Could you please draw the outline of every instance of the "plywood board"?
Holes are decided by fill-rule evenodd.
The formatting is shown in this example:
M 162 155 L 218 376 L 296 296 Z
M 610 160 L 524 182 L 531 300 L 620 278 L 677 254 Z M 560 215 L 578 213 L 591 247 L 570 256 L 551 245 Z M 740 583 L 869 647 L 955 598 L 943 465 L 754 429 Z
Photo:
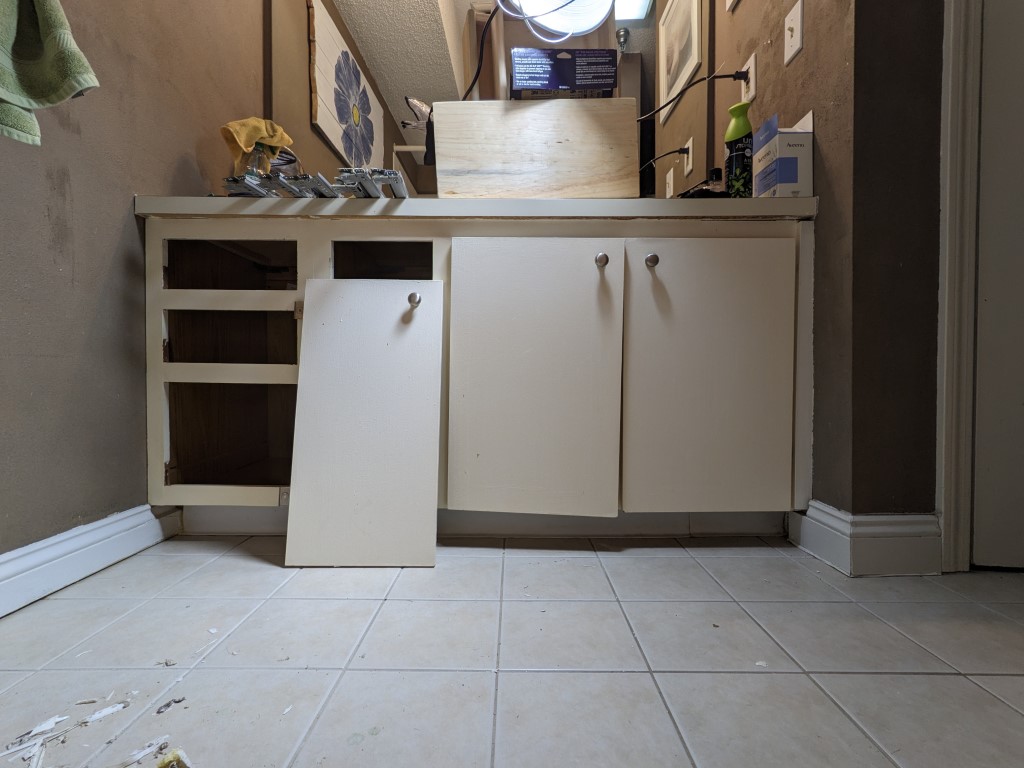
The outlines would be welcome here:
M 289 566 L 425 566 L 434 564 L 436 526 L 443 300 L 441 281 L 355 280 L 309 279 L 306 284 L 286 556 Z M 413 292 L 421 295 L 420 305 L 412 310 L 408 297 Z
M 557 99 L 548 101 L 439 102 L 434 104 L 435 142 L 439 198 L 635 198 L 639 196 L 638 147 L 634 99 Z

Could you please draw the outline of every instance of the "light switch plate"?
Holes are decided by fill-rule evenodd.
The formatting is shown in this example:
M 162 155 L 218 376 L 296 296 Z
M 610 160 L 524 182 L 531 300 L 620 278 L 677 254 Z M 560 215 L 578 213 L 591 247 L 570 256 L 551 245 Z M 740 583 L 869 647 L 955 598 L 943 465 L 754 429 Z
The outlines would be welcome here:
M 670 167 L 666 174 L 665 185 L 665 195 L 666 199 L 671 199 L 674 195 L 674 167 Z
M 793 58 L 802 50 L 803 16 L 803 0 L 797 0 L 785 19 L 784 42 L 784 63 L 788 65 Z
M 747 81 L 740 81 L 741 89 L 741 101 L 752 102 L 756 96 L 756 65 L 757 55 L 755 51 L 741 69 L 748 72 L 748 77 Z
M 689 176 L 693 171 L 693 139 L 691 136 L 683 147 L 688 151 L 684 155 L 684 175 Z

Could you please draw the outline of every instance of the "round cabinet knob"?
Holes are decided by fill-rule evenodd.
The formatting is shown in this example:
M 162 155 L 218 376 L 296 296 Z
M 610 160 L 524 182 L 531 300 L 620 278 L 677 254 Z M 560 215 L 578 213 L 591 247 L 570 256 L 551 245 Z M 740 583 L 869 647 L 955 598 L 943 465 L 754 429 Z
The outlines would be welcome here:
M 645 261 L 646 266 L 653 268 L 659 264 L 660 260 L 659 256 L 653 253 L 646 256 Z
M 595 262 L 598 267 L 602 268 L 606 267 L 609 262 L 609 256 L 605 253 L 599 253 L 595 258 Z
M 419 306 L 421 302 L 421 295 L 415 292 L 408 295 L 408 301 L 411 307 L 415 308 Z

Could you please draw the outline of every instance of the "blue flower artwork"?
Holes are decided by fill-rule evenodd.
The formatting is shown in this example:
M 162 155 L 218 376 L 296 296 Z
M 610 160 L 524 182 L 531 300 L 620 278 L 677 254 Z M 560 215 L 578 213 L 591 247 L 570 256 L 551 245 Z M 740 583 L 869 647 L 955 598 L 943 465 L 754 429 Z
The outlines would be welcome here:
M 337 118 L 343 129 L 341 137 L 343 152 L 353 167 L 367 167 L 370 163 L 374 144 L 375 130 L 372 115 L 371 100 L 357 64 L 349 52 L 344 50 L 339 54 L 335 67 L 334 101 Z

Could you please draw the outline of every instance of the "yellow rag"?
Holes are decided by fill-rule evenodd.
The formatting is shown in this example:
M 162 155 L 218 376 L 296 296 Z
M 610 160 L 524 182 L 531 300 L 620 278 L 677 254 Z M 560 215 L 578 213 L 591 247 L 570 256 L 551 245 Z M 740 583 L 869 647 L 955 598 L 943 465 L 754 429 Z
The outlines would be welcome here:
M 231 152 L 234 162 L 234 171 L 236 175 L 244 172 L 246 165 L 246 154 L 252 152 L 257 143 L 265 145 L 269 154 L 268 160 L 276 156 L 281 147 L 290 146 L 293 142 L 283 129 L 272 121 L 255 117 L 230 122 L 221 127 L 221 133 Z

